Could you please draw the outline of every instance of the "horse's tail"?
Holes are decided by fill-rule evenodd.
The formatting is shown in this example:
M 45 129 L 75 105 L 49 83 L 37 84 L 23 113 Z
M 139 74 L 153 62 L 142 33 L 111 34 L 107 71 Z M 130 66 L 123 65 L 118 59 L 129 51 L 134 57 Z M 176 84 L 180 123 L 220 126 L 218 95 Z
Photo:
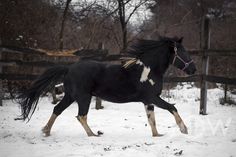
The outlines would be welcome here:
M 22 93 L 18 96 L 18 102 L 20 105 L 21 110 L 21 114 L 20 118 L 17 118 L 17 120 L 26 120 L 26 119 L 30 120 L 37 106 L 39 99 L 39 97 L 47 92 L 52 89 L 59 80 L 63 80 L 64 76 L 68 73 L 68 67 L 64 66 L 57 66 L 48 69 L 40 76 L 33 82 L 29 89 Z

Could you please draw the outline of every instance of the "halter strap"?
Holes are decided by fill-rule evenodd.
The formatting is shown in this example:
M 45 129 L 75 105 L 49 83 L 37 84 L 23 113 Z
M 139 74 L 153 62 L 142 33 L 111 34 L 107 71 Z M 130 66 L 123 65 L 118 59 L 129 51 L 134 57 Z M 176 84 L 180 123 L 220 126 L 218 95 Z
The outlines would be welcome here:
M 184 67 L 180 70 L 184 71 L 193 61 L 192 59 L 188 62 L 186 62 L 179 56 L 177 52 L 178 50 L 175 42 L 174 49 L 175 55 L 173 59 L 172 64 L 174 65 L 177 58 L 183 63 L 184 63 Z

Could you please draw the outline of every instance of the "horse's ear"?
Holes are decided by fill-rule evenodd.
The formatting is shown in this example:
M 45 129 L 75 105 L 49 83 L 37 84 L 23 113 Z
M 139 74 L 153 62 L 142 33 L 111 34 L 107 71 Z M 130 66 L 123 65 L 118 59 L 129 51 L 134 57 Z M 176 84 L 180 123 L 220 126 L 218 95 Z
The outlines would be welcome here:
M 181 37 L 180 39 L 179 37 L 178 43 L 182 43 L 183 39 L 183 37 Z

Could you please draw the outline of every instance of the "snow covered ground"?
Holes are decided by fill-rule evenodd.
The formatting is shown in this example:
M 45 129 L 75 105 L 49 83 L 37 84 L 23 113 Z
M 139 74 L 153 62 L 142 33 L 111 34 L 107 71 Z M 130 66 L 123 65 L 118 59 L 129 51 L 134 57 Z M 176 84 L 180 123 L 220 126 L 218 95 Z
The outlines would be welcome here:
M 170 92 L 171 98 L 165 98 L 169 103 L 175 103 L 178 110 L 189 130 L 189 135 L 181 134 L 172 115 L 166 111 L 156 108 L 155 111 L 158 132 L 164 134 L 164 136 L 155 138 L 151 136 L 151 130 L 148 124 L 143 105 L 140 103 L 116 104 L 108 102 L 103 102 L 104 110 L 94 110 L 94 102 L 91 103 L 91 108 L 88 117 L 88 122 L 94 132 L 101 131 L 105 133 L 100 137 L 88 137 L 78 121 L 75 117 L 78 111 L 76 103 L 72 104 L 56 121 L 51 133 L 51 137 L 44 137 L 41 133 L 41 129 L 47 121 L 53 109 L 50 98 L 42 98 L 34 115 L 29 123 L 14 120 L 20 113 L 18 106 L 11 101 L 7 100 L 3 102 L 3 107 L 0 107 L 0 157 L 40 157 L 44 156 L 57 157 L 95 157 L 99 156 L 114 157 L 170 157 L 174 156 L 195 157 L 205 156 L 224 157 L 236 157 L 236 106 L 223 106 L 219 104 L 219 97 L 223 97 L 223 91 L 219 89 L 214 89 L 208 90 L 208 116 L 203 116 L 199 115 L 199 89 L 190 87 L 188 84 L 183 87 L 179 86 Z

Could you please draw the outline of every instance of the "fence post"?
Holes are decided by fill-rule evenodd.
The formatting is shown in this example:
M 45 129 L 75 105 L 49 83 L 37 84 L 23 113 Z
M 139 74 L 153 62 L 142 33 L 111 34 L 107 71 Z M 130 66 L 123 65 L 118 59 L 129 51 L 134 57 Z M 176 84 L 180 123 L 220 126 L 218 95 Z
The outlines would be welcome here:
M 102 105 L 102 100 L 98 97 L 96 97 L 96 103 L 95 107 L 98 111 L 98 109 L 103 109 L 104 107 Z M 103 50 L 104 48 L 104 47 L 103 43 L 99 43 L 98 48 L 99 50 Z
M 225 84 L 224 91 L 224 104 L 226 104 L 228 100 L 227 99 L 227 94 L 228 86 L 229 85 Z
M 203 18 L 201 29 L 201 48 L 203 49 L 202 64 L 202 70 L 201 85 L 200 102 L 200 109 L 199 113 L 203 115 L 206 115 L 207 113 L 207 86 L 206 77 L 208 74 L 209 58 L 210 57 L 206 55 L 206 51 L 203 51 L 210 48 L 210 31 L 209 22 L 210 22 L 209 18 L 205 17 L 206 18 Z
M 2 102 L 3 98 L 3 91 L 2 78 L 0 78 L 0 106 L 3 106 Z M 0 61 L 2 58 L 2 48 L 0 48 Z M 0 72 L 2 75 L 2 65 L 0 62 Z M 0 40 L 0 46 L 1 44 L 1 38 Z

